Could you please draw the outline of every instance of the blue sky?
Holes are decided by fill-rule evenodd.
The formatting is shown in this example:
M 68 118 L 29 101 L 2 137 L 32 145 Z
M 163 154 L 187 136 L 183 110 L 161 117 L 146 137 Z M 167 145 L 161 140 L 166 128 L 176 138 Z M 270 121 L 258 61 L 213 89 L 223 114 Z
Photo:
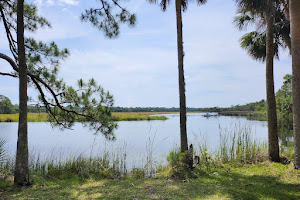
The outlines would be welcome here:
M 32 35 L 37 39 L 47 42 L 54 41 L 62 48 L 68 48 L 71 53 L 70 57 L 63 62 L 60 69 L 60 75 L 69 84 L 75 84 L 79 78 L 88 79 L 94 77 L 97 82 L 114 95 L 115 106 L 136 107 L 158 106 L 163 107 L 179 107 L 178 88 L 178 81 L 175 5 L 172 0 L 167 12 L 162 12 L 158 5 L 149 4 L 146 0 L 137 0 L 125 1 L 124 5 L 137 15 L 137 24 L 132 29 L 121 25 L 121 35 L 116 39 L 109 39 L 89 24 L 80 22 L 80 15 L 84 9 L 97 6 L 97 0 L 37 0 L 32 2 L 39 7 L 39 13 L 48 19 L 52 25 L 51 29 L 41 29 Z M 184 63 L 185 70 L 187 107 L 195 107 L 228 106 L 247 103 L 260 100 L 265 98 L 265 65 L 251 59 L 239 45 L 239 38 L 246 32 L 239 32 L 232 23 L 236 9 L 234 1 L 214 0 L 209 0 L 206 5 L 199 6 L 195 3 L 190 3 L 187 11 L 183 15 L 183 34 L 185 57 Z M 282 77 L 286 74 L 291 72 L 291 58 L 286 50 L 280 52 L 280 61 L 275 61 L 275 90 L 279 89 L 282 84 Z M 10 98 L 13 103 L 18 103 L 18 81 L 8 77 L 0 77 L 0 93 Z M 8 54 L 8 46 L 2 27 L 0 33 L 0 51 Z M 0 71 L 5 72 L 11 71 L 10 66 L 0 59 Z M 28 96 L 36 96 L 33 89 L 28 89 Z

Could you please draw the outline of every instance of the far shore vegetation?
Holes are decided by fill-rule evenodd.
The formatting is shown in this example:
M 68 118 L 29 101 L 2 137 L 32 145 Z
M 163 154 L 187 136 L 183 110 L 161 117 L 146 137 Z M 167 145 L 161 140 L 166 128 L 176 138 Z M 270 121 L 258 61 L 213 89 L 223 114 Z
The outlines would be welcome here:
M 156 113 L 155 113 L 139 112 L 141 113 L 133 112 L 126 113 L 128 112 L 124 113 L 112 113 L 112 114 L 114 121 L 133 121 L 152 120 L 165 120 L 169 119 L 165 116 L 150 116 L 152 115 L 159 114 L 163 114 L 158 112 Z M 28 122 L 45 122 L 49 121 L 47 113 L 28 113 Z M 19 118 L 19 114 L 15 113 L 17 114 L 0 114 L 0 122 L 18 122 Z

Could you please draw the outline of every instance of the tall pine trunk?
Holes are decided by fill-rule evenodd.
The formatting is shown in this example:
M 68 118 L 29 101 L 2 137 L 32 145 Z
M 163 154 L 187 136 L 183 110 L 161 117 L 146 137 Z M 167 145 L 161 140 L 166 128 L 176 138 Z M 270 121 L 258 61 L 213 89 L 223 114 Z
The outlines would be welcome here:
M 185 86 L 184 71 L 183 64 L 184 54 L 183 50 L 183 46 L 182 25 L 182 14 L 181 7 L 182 3 L 180 2 L 183 0 L 176 0 L 175 5 L 176 3 L 176 11 L 177 31 L 177 40 L 178 60 L 179 80 L 179 88 L 180 108 L 180 134 L 181 148 L 181 152 L 188 150 L 187 132 L 186 125 L 186 107 Z
M 279 162 L 280 160 L 279 155 L 278 134 L 278 130 L 276 110 L 276 103 L 274 89 L 273 60 L 274 62 L 274 32 L 273 27 L 274 23 L 274 19 L 273 15 L 269 12 L 266 13 L 267 27 L 266 52 L 266 86 L 267 106 L 268 128 L 268 141 L 269 159 L 272 161 Z
M 18 137 L 16 158 L 16 162 L 14 176 L 14 183 L 17 185 L 28 185 L 29 183 L 28 155 L 28 139 L 27 116 L 27 70 L 25 57 L 24 34 L 24 0 L 18 0 L 17 7 L 17 35 L 18 55 L 19 77 L 19 116 Z
M 295 169 L 300 169 L 300 1 L 298 0 L 290 0 L 290 10 L 291 28 L 292 50 L 292 76 L 293 106 L 293 128 L 294 136 L 295 152 L 295 156 L 294 163 Z

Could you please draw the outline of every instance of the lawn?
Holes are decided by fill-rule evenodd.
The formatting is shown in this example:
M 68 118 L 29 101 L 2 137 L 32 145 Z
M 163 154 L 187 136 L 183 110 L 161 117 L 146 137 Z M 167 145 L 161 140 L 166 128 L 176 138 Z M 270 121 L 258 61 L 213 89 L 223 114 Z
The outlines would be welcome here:
M 300 171 L 295 171 L 292 164 L 282 164 L 265 162 L 261 164 L 249 165 L 245 165 L 241 167 L 234 167 L 226 165 L 222 167 L 208 169 L 204 168 L 195 170 L 197 178 L 182 180 L 173 179 L 167 176 L 158 175 L 156 178 L 141 178 L 141 179 L 129 177 L 122 179 L 87 179 L 81 180 L 75 177 L 66 180 L 54 179 L 44 179 L 38 176 L 33 176 L 34 182 L 34 186 L 23 188 L 17 188 L 12 186 L 13 182 L 3 182 L 0 186 L 0 193 L 1 199 L 83 199 L 173 199 L 252 199 L 279 199 L 300 200 Z

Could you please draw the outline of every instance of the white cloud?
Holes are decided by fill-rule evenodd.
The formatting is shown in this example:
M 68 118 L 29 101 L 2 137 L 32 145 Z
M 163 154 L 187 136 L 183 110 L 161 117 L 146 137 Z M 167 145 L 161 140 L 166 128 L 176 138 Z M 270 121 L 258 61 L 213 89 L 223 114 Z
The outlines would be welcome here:
M 48 18 L 52 24 L 53 28 L 40 30 L 34 35 L 38 40 L 49 41 L 56 40 L 59 45 L 71 49 L 71 56 L 62 65 L 60 75 L 70 84 L 74 84 L 78 78 L 88 79 L 93 77 L 106 89 L 110 90 L 115 97 L 116 105 L 125 106 L 178 106 L 178 79 L 176 37 L 176 24 L 174 6 L 171 5 L 169 10 L 163 14 L 157 5 L 150 5 L 145 1 L 139 1 L 136 11 L 138 22 L 135 28 L 130 29 L 122 25 L 120 38 L 113 40 L 105 39 L 102 32 L 95 29 L 88 23 L 81 23 L 78 18 L 85 7 L 94 6 L 84 1 L 66 0 L 37 0 L 38 5 L 42 5 L 42 14 Z M 230 1 L 217 0 L 209 2 L 204 6 L 198 6 L 190 3 L 189 8 L 183 17 L 183 26 L 185 58 L 185 66 L 187 101 L 187 105 L 191 107 L 214 106 L 227 106 L 257 101 L 265 97 L 265 67 L 263 63 L 259 63 L 253 60 L 241 49 L 238 41 L 242 33 L 235 29 L 232 23 L 235 13 L 234 2 Z M 291 73 L 290 58 L 286 52 L 282 52 L 282 61 L 275 61 L 275 88 L 278 89 L 282 83 L 282 77 L 287 73 Z M 5 42 L 1 39 L 0 48 L 7 48 Z M 135 5 L 132 0 L 126 5 Z M 80 2 L 82 6 L 75 6 Z M 55 6 L 60 6 L 58 10 Z
M 79 5 L 80 2 L 76 0 L 35 0 L 34 2 L 38 7 L 39 8 L 40 8 L 45 5 L 48 6 L 62 6 L 66 5 L 75 6 Z
M 34 3 L 38 6 L 36 7 L 41 7 L 43 4 L 43 0 L 35 0 Z
M 49 6 L 53 6 L 55 4 L 54 0 L 47 0 L 46 2 Z
M 76 6 L 74 5 L 79 5 L 79 1 L 73 0 L 59 0 L 59 2 L 64 4 L 71 5 Z

